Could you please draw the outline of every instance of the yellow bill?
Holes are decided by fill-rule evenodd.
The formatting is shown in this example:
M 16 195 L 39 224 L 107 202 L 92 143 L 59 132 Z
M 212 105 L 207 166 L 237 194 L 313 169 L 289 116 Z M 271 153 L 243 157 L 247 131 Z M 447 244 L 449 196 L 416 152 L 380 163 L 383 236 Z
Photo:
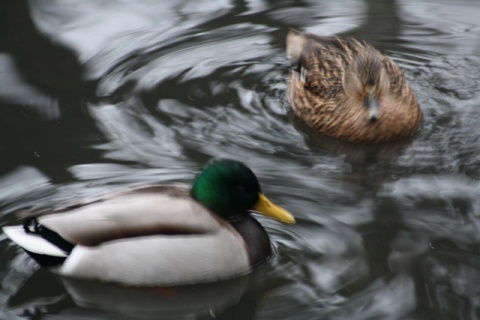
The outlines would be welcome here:
M 288 211 L 273 203 L 262 193 L 259 193 L 259 199 L 254 209 L 260 213 L 285 223 L 291 224 L 295 224 L 295 219 Z

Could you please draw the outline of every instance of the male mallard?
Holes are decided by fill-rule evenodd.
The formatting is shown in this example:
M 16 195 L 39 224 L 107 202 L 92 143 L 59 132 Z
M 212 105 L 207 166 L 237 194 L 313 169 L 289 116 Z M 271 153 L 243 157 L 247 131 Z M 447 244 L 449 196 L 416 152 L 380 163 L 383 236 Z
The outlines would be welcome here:
M 383 55 L 368 43 L 352 39 L 344 40 L 336 38 L 322 37 L 291 30 L 287 36 L 287 54 L 294 68 L 290 73 L 288 100 L 295 114 L 319 132 L 348 141 L 370 143 L 394 140 L 412 135 L 420 124 L 422 116 L 415 94 L 407 82 L 401 69 L 392 59 Z
M 237 161 L 224 159 L 211 162 L 198 174 L 190 190 L 186 185 L 155 185 L 134 188 L 62 208 L 23 214 L 31 217 L 21 226 L 3 227 L 4 233 L 32 256 L 40 265 L 54 269 L 61 274 L 74 277 L 96 279 L 133 285 L 160 286 L 209 282 L 235 277 L 249 272 L 266 261 L 272 252 L 268 234 L 258 221 L 249 214 L 249 210 L 254 210 L 287 223 L 295 223 L 294 219 L 290 213 L 269 201 L 261 191 L 259 182 L 251 169 Z

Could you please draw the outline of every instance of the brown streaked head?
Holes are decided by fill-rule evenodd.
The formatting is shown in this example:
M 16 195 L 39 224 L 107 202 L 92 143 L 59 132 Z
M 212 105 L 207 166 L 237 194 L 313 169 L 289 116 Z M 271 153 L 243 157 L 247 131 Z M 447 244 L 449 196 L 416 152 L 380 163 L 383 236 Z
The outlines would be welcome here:
M 371 121 L 377 121 L 380 117 L 380 107 L 379 97 L 387 93 L 390 85 L 386 72 L 383 65 L 383 58 L 380 53 L 375 50 L 370 50 L 361 54 L 354 56 L 352 62 L 345 72 L 342 82 L 345 91 L 350 98 L 358 100 L 365 108 L 366 114 L 366 118 Z

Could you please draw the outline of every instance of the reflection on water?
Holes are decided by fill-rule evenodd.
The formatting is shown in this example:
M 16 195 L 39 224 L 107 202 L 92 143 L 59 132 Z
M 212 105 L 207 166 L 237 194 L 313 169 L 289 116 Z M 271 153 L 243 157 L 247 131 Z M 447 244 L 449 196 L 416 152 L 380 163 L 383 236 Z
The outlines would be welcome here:
M 479 5 L 477 0 L 405 1 L 265 1 L 207 1 L 113 2 L 83 1 L 73 6 L 60 1 L 0 1 L 0 184 L 0 226 L 14 222 L 14 212 L 25 207 L 41 207 L 103 192 L 113 187 L 142 182 L 190 181 L 199 168 L 212 157 L 231 157 L 248 163 L 258 175 L 267 195 L 294 213 L 299 224 L 286 228 L 269 219 L 258 218 L 270 233 L 278 255 L 271 265 L 248 277 L 208 286 L 145 290 L 60 278 L 38 269 L 34 263 L 0 233 L 0 318 L 123 319 L 462 319 L 479 318 L 479 272 L 480 152 L 477 146 L 480 96 Z M 284 54 L 285 37 L 289 26 L 325 35 L 331 34 L 364 38 L 394 58 L 403 68 L 423 108 L 425 120 L 419 133 L 409 140 L 376 146 L 347 144 L 316 135 L 290 114 L 284 95 L 289 67 Z
M 282 284 L 276 284 L 277 289 L 261 281 L 259 274 L 213 284 L 170 288 L 144 288 L 124 287 L 115 285 L 56 276 L 43 270 L 38 270 L 8 299 L 7 306 L 10 310 L 26 310 L 33 306 L 45 308 L 36 312 L 48 314 L 50 310 L 61 310 L 60 314 L 66 318 L 71 318 L 86 309 L 99 310 L 104 314 L 115 318 L 136 319 L 177 319 L 186 318 L 193 314 L 203 317 L 212 318 L 222 318 L 224 312 L 233 306 L 242 302 L 244 308 L 241 313 L 249 314 L 259 302 L 262 297 L 256 297 L 253 287 L 254 282 L 257 289 L 263 287 L 265 292 L 279 289 Z M 89 315 L 95 317 L 94 313 Z

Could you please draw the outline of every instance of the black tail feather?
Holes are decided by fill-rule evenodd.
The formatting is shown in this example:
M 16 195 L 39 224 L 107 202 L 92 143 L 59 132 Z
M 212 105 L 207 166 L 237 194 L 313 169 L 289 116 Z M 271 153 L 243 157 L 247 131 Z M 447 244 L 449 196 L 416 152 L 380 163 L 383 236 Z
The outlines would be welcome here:
M 31 258 L 37 262 L 40 266 L 48 268 L 52 267 L 56 267 L 61 265 L 65 262 L 66 258 L 67 257 L 62 257 L 52 256 L 34 253 L 26 250 L 24 248 L 24 250 Z
M 40 236 L 64 251 L 70 254 L 75 245 L 61 237 L 59 234 L 51 230 L 40 224 L 36 218 L 32 218 L 25 221 L 23 227 L 26 233 L 32 233 Z

